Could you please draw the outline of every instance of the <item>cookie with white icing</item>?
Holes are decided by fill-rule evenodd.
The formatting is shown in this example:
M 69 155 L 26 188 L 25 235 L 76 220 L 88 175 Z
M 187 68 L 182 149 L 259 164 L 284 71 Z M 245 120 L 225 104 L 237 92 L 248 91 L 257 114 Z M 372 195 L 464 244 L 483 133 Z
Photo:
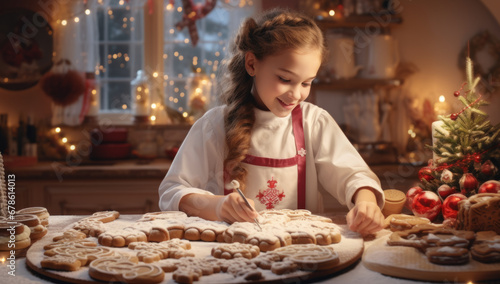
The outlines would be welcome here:
M 249 259 L 253 258 L 259 255 L 260 251 L 259 247 L 250 244 L 234 243 L 230 243 L 228 244 L 221 244 L 213 247 L 211 251 L 211 255 L 216 258 L 231 259 L 241 257 Z

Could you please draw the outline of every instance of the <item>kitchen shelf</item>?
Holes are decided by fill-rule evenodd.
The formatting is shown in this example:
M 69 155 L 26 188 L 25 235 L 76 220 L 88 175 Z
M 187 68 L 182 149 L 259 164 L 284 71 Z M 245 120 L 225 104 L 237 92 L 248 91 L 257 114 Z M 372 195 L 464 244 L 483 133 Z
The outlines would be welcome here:
M 326 30 L 336 28 L 372 28 L 375 26 L 385 28 L 394 25 L 398 25 L 402 23 L 402 19 L 400 16 L 392 14 L 384 13 L 385 14 L 362 15 L 355 15 L 339 19 L 316 19 L 315 21 L 322 30 Z

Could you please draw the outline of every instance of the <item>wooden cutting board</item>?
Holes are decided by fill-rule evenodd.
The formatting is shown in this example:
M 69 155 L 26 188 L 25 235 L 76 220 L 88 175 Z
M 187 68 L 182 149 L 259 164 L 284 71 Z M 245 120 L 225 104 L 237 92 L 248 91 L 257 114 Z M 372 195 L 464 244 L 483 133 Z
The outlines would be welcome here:
M 341 273 L 359 260 L 363 254 L 364 246 L 363 239 L 356 233 L 349 231 L 345 225 L 340 225 L 341 228 L 342 238 L 340 243 L 331 245 L 338 254 L 340 262 L 337 266 L 332 269 L 313 272 L 300 270 L 289 274 L 281 275 L 277 275 L 268 270 L 259 269 L 265 278 L 253 283 L 282 283 L 286 281 L 294 282 L 313 281 L 316 279 L 335 275 Z M 69 283 L 85 284 L 92 283 L 102 283 L 92 279 L 88 273 L 88 266 L 73 272 L 58 271 L 41 268 L 40 261 L 42 260 L 44 251 L 43 247 L 52 242 L 53 237 L 62 233 L 62 232 L 49 234 L 39 241 L 33 244 L 28 251 L 26 257 L 26 262 L 29 268 L 38 273 L 52 279 Z M 203 276 L 196 283 L 251 283 L 241 278 L 236 278 L 227 273 L 218 273 L 213 275 Z M 195 253 L 196 257 L 202 257 L 209 256 L 212 248 L 219 243 L 212 242 L 190 241 L 192 247 L 191 251 Z M 136 220 L 125 220 L 120 218 L 112 222 L 123 222 L 123 226 L 129 226 Z M 172 273 L 166 273 L 163 283 L 175 283 L 172 279 Z M 127 250 L 130 252 L 129 248 L 114 248 L 117 250 Z
M 430 263 L 425 255 L 414 248 L 399 246 L 391 246 L 387 245 L 388 235 L 374 241 L 365 251 L 362 258 L 362 263 L 369 269 L 387 275 L 401 278 L 430 281 L 436 281 L 448 283 L 490 280 L 496 279 L 500 279 L 500 263 L 492 264 L 487 264 L 475 261 L 471 258 L 470 263 L 463 265 L 439 265 Z

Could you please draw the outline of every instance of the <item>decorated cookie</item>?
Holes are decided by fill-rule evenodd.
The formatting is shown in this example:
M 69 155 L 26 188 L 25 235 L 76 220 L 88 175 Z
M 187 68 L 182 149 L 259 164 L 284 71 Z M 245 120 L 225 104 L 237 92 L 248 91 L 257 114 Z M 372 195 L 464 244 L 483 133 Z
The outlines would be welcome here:
M 468 249 L 457 247 L 443 246 L 441 247 L 433 247 L 427 248 L 425 253 L 429 261 L 432 263 L 443 265 L 459 265 L 463 264 L 468 263 L 470 258 Z
M 197 241 L 200 240 L 210 242 L 223 242 L 223 235 L 227 228 L 228 227 L 226 223 L 222 222 L 208 221 L 204 219 L 197 217 L 190 217 L 185 219 L 184 236 L 185 239 L 193 241 Z
M 31 245 L 31 241 L 30 236 L 31 232 L 29 227 L 21 223 L 16 223 L 14 226 L 5 221 L 0 221 L 0 250 L 8 251 L 13 250 L 19 250 L 27 248 Z M 11 233 L 11 230 L 13 230 L 14 234 Z
M 281 259 L 279 255 L 275 253 L 271 252 L 266 252 L 268 253 L 262 253 L 260 254 L 256 257 L 251 260 L 259 267 L 263 269 L 270 270 L 272 266 L 273 263 L 281 261 Z
M 124 247 L 128 245 L 133 242 L 147 242 L 147 236 L 141 231 L 128 228 L 129 229 L 124 229 L 108 230 L 104 233 L 100 234 L 98 238 L 99 244 L 104 246 L 115 247 Z
M 304 245 L 293 245 L 276 249 L 274 252 L 279 255 L 281 259 L 287 258 L 292 261 L 298 265 L 300 269 L 313 271 L 316 270 L 321 270 L 330 269 L 334 267 L 339 263 L 339 259 L 338 255 L 331 246 L 320 246 L 312 244 L 306 244 Z
M 230 259 L 241 257 L 249 259 L 253 258 L 259 255 L 260 251 L 259 247 L 250 244 L 234 243 L 230 243 L 228 244 L 221 244 L 213 247 L 211 251 L 211 255 L 217 258 Z
M 84 239 L 88 236 L 84 233 L 80 231 L 73 229 L 69 229 L 65 231 L 64 231 L 62 235 L 56 236 L 52 240 L 56 242 L 63 239 L 70 240 Z
M 83 219 L 92 220 L 96 220 L 105 223 L 111 222 L 119 218 L 120 215 L 118 211 L 101 211 L 93 213 L 91 216 L 90 216 Z
M 500 242 L 481 242 L 483 243 L 475 244 L 472 246 L 470 251 L 473 259 L 484 263 L 495 263 L 500 262 Z
M 15 214 L 11 220 L 13 222 L 15 222 L 22 223 L 30 228 L 30 238 L 32 243 L 38 240 L 47 234 L 48 231 L 46 227 L 41 224 L 40 220 L 37 215 L 31 214 Z
M 407 230 L 412 228 L 416 225 L 429 224 L 431 223 L 430 220 L 424 217 L 418 217 L 413 215 L 399 214 L 393 214 L 388 216 L 385 220 L 385 224 L 387 228 L 394 232 L 395 231 L 400 231 Z
M 140 283 L 149 284 L 159 283 L 164 280 L 164 272 L 158 265 L 143 263 L 138 263 L 136 259 L 124 257 L 119 258 L 117 257 L 104 257 L 106 258 L 101 258 L 94 261 L 89 265 L 89 275 L 93 278 L 101 281 L 110 282 Z
M 299 268 L 298 264 L 293 261 L 289 259 L 285 258 L 283 261 L 277 262 L 272 263 L 271 267 L 271 271 L 275 274 L 280 275 L 293 272 L 297 270 Z
M 137 252 L 137 256 L 139 260 L 148 263 L 156 262 L 162 259 L 171 258 L 179 258 L 183 257 L 194 256 L 193 253 L 188 251 L 191 247 L 189 241 L 185 240 L 174 239 L 158 243 L 137 242 L 133 242 L 128 245 L 128 248 Z
M 106 231 L 106 228 L 104 227 L 104 223 L 98 220 L 85 218 L 77 222 L 73 225 L 73 229 L 80 231 L 88 236 L 93 237 L 98 237 L 98 236 Z
M 445 228 L 439 228 L 441 229 L 436 229 L 429 232 L 428 235 L 423 237 L 423 239 L 428 247 L 435 247 L 448 246 L 468 248 L 470 244 L 474 241 L 475 237 L 475 233 L 471 231 L 457 230 Z
M 17 211 L 16 213 L 19 214 L 31 214 L 35 215 L 39 218 L 42 225 L 44 226 L 48 226 L 49 224 L 49 219 L 50 215 L 46 208 L 42 207 L 27 207 L 29 208 L 24 208 Z

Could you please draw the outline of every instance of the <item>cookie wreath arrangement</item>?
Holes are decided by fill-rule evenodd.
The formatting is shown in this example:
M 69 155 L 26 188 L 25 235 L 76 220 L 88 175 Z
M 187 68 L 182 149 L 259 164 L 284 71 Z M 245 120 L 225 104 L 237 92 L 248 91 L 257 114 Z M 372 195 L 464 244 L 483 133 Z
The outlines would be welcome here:
M 178 283 L 192 283 L 196 281 L 225 283 L 268 282 L 290 278 L 309 279 L 316 276 L 325 276 L 343 269 L 359 259 L 363 251 L 363 240 L 359 235 L 333 223 L 331 219 L 315 215 L 306 210 L 265 210 L 260 213 L 260 228 L 253 223 L 237 222 L 230 225 L 223 222 L 208 221 L 197 217 L 189 217 L 182 212 L 175 211 L 147 213 L 141 216 L 120 216 L 119 212 L 113 211 L 97 212 L 72 224 L 61 233 L 52 235 L 31 247 L 27 255 L 27 265 L 35 271 L 58 280 L 76 283 L 108 282 L 143 283 L 158 283 L 173 280 Z
M 420 185 L 409 189 L 406 195 L 407 207 L 414 215 L 394 215 L 387 217 L 386 223 L 393 233 L 386 238 L 381 238 L 364 252 L 363 262 L 367 268 L 386 274 L 398 277 L 432 281 L 474 281 L 500 279 L 500 191 L 500 174 L 498 170 L 500 163 L 500 124 L 492 125 L 480 107 L 486 104 L 477 88 L 480 81 L 479 77 L 474 78 L 473 65 L 471 58 L 466 58 L 466 70 L 467 80 L 454 95 L 464 106 L 461 111 L 445 116 L 440 116 L 440 121 L 433 128 L 434 141 L 431 147 L 435 155 L 428 165 L 419 170 Z M 397 263 L 391 259 L 398 259 Z

